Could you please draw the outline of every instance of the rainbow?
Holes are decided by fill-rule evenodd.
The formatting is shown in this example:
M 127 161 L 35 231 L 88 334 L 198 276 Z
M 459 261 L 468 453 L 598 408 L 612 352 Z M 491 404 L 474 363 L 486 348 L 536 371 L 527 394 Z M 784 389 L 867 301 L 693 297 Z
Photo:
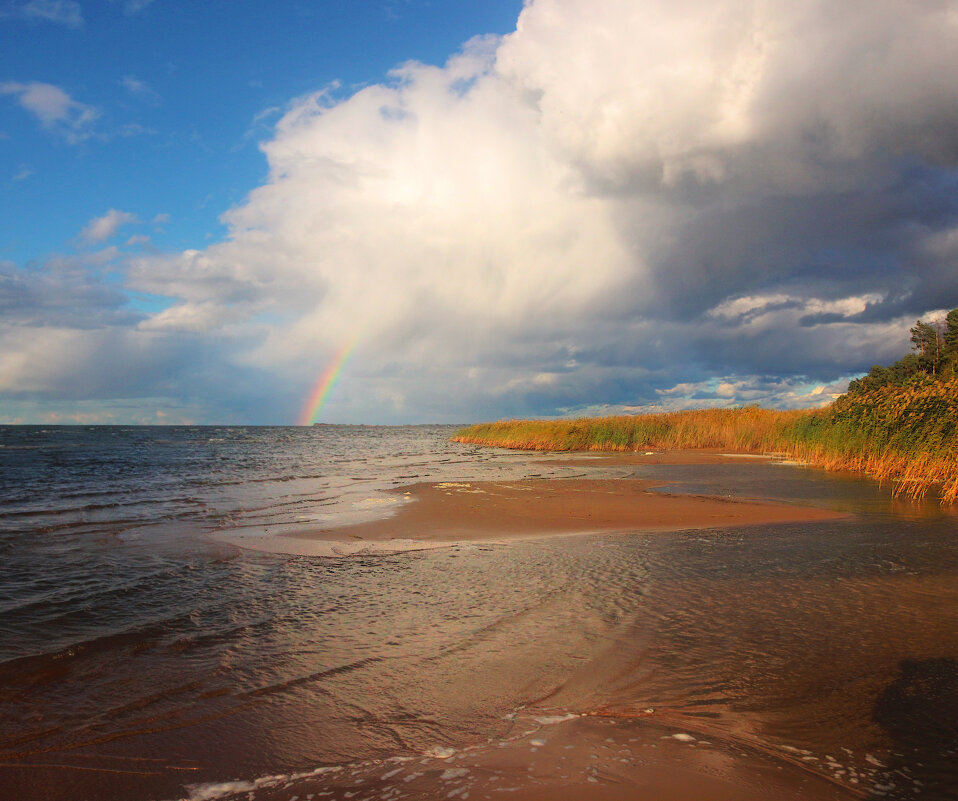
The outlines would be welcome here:
M 319 378 L 302 409 L 298 424 L 306 426 L 311 425 L 319 415 L 331 392 L 338 380 L 346 363 L 353 352 L 358 339 L 353 338 L 333 358 Z

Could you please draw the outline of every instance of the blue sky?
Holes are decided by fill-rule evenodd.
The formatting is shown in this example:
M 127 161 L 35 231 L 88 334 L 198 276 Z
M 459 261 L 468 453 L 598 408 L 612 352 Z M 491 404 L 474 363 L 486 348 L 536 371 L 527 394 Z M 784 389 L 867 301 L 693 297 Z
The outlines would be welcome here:
M 330 422 L 442 422 L 756 403 L 780 407 L 819 406 L 873 364 L 893 361 L 907 349 L 909 325 L 958 305 L 958 83 L 958 1 L 783 4 L 774 0 L 579 0 L 388 2 L 175 2 L 167 0 L 0 0 L 0 422 L 289 424 L 295 422 L 338 354 L 355 345 L 317 419 Z
M 335 82 L 338 94 L 351 94 L 360 86 L 382 79 L 394 66 L 411 59 L 439 64 L 475 33 L 504 33 L 513 29 L 522 2 L 446 0 L 437 3 L 366 0 L 343 2 L 201 2 L 139 1 L 61 2 L 5 2 L 0 20 L 1 82 L 51 83 L 97 115 L 77 130 L 67 123 L 46 130 L 8 94 L 0 107 L 3 227 L 0 257 L 26 263 L 63 249 L 91 219 L 113 208 L 132 211 L 142 221 L 124 231 L 149 233 L 157 248 L 199 248 L 225 233 L 218 216 L 265 179 L 266 165 L 256 146 L 291 99 Z M 156 215 L 169 215 L 169 222 L 150 226 Z

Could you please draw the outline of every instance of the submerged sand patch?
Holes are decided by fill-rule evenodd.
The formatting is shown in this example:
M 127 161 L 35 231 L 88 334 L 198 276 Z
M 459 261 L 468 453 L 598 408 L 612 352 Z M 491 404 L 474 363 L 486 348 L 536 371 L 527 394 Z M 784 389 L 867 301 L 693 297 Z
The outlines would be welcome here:
M 633 479 L 532 479 L 504 482 L 497 481 L 420 483 L 394 490 L 410 501 L 399 506 L 391 517 L 351 525 L 285 532 L 271 536 L 227 540 L 246 547 L 279 552 L 332 557 L 379 554 L 449 546 L 459 543 L 498 542 L 561 535 L 719 528 L 835 519 L 845 516 L 831 510 L 777 503 L 699 495 L 681 495 L 652 491 L 663 483 Z

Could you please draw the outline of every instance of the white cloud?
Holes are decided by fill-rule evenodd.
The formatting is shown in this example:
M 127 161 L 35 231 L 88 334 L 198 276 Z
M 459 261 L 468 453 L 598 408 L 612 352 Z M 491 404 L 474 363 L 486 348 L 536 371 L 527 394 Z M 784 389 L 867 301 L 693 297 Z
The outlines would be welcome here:
M 141 322 L 138 327 L 141 331 L 167 331 L 203 333 L 220 329 L 237 317 L 227 307 L 213 303 L 201 303 L 197 304 L 185 304 L 168 308 Z
M 156 135 L 157 129 L 148 128 L 138 123 L 128 123 L 121 126 L 115 130 L 115 135 L 126 138 L 135 136 L 148 135 Z
M 219 356 L 234 376 L 271 374 L 273 395 L 301 393 L 345 342 L 360 343 L 329 407 L 342 419 L 455 419 L 579 408 L 753 402 L 816 404 L 849 372 L 901 355 L 914 314 L 936 305 L 957 305 L 958 208 L 947 188 L 958 165 L 958 83 L 941 78 L 958 73 L 958 20 L 950 3 L 883 0 L 786 4 L 773 0 L 535 0 L 526 4 L 513 35 L 474 39 L 442 67 L 410 63 L 342 101 L 322 90 L 292 101 L 264 145 L 269 179 L 223 217 L 230 236 L 204 249 L 163 256 L 137 255 L 128 275 L 130 288 L 173 299 L 171 306 L 138 323 L 132 341 L 216 334 Z
M 115 4 L 119 3 L 122 4 L 124 13 L 128 15 L 134 15 L 144 10 L 153 3 L 154 0 L 109 0 Z
M 142 94 L 150 90 L 145 82 L 141 81 L 133 76 L 125 76 L 119 83 L 132 94 Z
M 137 273 L 138 286 L 171 289 L 189 303 L 234 302 L 239 295 L 251 310 L 295 311 L 297 320 L 270 337 L 252 358 L 261 364 L 316 354 L 318 343 L 338 343 L 361 331 L 364 338 L 413 349 L 422 358 L 450 358 L 454 342 L 475 353 L 477 329 L 509 328 L 558 315 L 578 316 L 610 289 L 617 272 L 628 266 L 613 226 L 607 201 L 581 194 L 571 171 L 540 148 L 535 111 L 524 106 L 491 70 L 495 41 L 476 41 L 443 69 L 410 63 L 396 73 L 396 84 L 371 87 L 332 107 L 321 93 L 298 100 L 278 124 L 276 138 L 264 146 L 274 179 L 226 217 L 234 233 L 231 241 L 160 264 L 152 262 Z M 432 324 L 441 323 L 446 336 L 436 341 Z
M 76 28 L 82 26 L 84 22 L 80 4 L 72 0 L 32 0 L 18 7 L 19 15 L 27 19 L 37 19 Z
M 89 242 L 103 242 L 114 236 L 120 227 L 139 221 L 135 214 L 114 209 L 110 209 L 107 213 L 100 217 L 92 219 L 83 229 L 80 234 L 81 238 Z
M 359 335 L 368 386 L 388 387 L 412 405 L 436 394 L 457 405 L 477 374 L 486 392 L 578 397 L 589 390 L 606 393 L 616 381 L 649 393 L 649 378 L 629 373 L 627 365 L 668 363 L 671 358 L 720 359 L 726 368 L 764 370 L 782 341 L 827 351 L 838 320 L 864 314 L 895 294 L 880 282 L 850 291 L 851 268 L 795 282 L 811 247 L 851 247 L 859 233 L 818 234 L 824 207 L 856 191 L 880 206 L 898 154 L 930 164 L 958 164 L 958 85 L 939 79 L 958 70 L 958 30 L 944 7 L 885 0 L 836 6 L 823 0 L 790 7 L 773 1 L 635 0 L 536 0 L 523 9 L 515 34 L 473 40 L 442 69 L 409 62 L 388 81 L 337 102 L 324 90 L 293 101 L 263 148 L 271 179 L 223 217 L 232 232 L 228 241 L 174 258 L 142 260 L 132 274 L 135 287 L 180 298 L 182 303 L 156 317 L 155 325 L 207 326 L 228 312 L 231 320 L 271 318 L 258 346 L 237 358 L 279 371 L 317 370 L 342 343 Z M 890 337 L 892 327 L 862 325 L 842 337 L 832 359 L 782 359 L 779 369 L 837 371 L 839 360 L 858 357 L 869 337 Z M 783 235 L 778 222 L 762 219 L 795 202 L 794 232 Z M 730 376 L 714 396 L 739 399 L 743 392 Z M 763 349 L 750 340 L 761 331 L 771 343 Z
M 95 108 L 75 101 L 62 89 L 54 85 L 40 82 L 2 82 L 0 86 L 0 94 L 13 95 L 22 107 L 36 117 L 41 126 L 60 135 L 72 144 L 82 141 L 93 135 L 93 124 L 100 114 Z
M 283 109 L 277 106 L 271 106 L 273 107 L 268 107 L 255 114 L 251 123 L 251 127 L 259 124 L 268 119 L 282 114 Z
M 596 179 L 616 185 L 641 181 L 668 187 L 684 182 L 769 184 L 793 192 L 815 185 L 859 178 L 856 174 L 828 176 L 831 164 L 885 151 L 911 154 L 955 164 L 958 154 L 956 87 L 939 79 L 958 68 L 955 40 L 958 29 L 950 3 L 930 3 L 917 7 L 903 0 L 852 1 L 837 6 L 829 0 L 784 4 L 775 0 L 705 2 L 701 0 L 604 0 L 595 8 L 578 0 L 549 0 L 529 4 L 520 17 L 517 32 L 506 38 L 496 58 L 499 71 L 532 98 L 541 115 L 544 129 L 552 144 Z
M 194 425 L 198 417 L 203 419 L 207 410 L 187 407 L 176 398 L 165 397 L 145 398 L 136 397 L 107 400 L 76 400 L 52 402 L 20 401 L 7 401 L 0 417 L 0 423 L 17 425 L 27 423 L 43 424 L 126 425 Z
M 10 178 L 11 182 L 19 182 L 25 180 L 34 174 L 34 171 L 26 164 L 20 166 L 15 174 Z
M 851 318 L 864 312 L 870 307 L 882 303 L 885 299 L 885 295 L 877 293 L 825 299 L 813 297 L 790 296 L 786 294 L 779 293 L 768 295 L 743 296 L 724 300 L 706 313 L 708 317 L 723 319 L 746 325 L 759 325 L 775 317 L 777 322 L 781 322 L 781 313 L 787 310 L 794 315 L 828 315 L 836 318 Z
M 147 103 L 155 105 L 159 102 L 159 96 L 148 83 L 132 75 L 126 75 L 119 81 L 120 85 L 132 95 Z
M 761 402 L 765 407 L 790 408 L 814 408 L 829 404 L 837 395 L 847 391 L 848 377 L 827 385 L 810 383 L 803 379 L 773 379 L 754 377 L 743 378 L 730 377 L 725 380 L 711 379 L 705 381 L 680 384 L 656 391 L 662 402 L 640 408 L 629 409 L 633 413 L 639 412 L 720 407 L 738 407 Z

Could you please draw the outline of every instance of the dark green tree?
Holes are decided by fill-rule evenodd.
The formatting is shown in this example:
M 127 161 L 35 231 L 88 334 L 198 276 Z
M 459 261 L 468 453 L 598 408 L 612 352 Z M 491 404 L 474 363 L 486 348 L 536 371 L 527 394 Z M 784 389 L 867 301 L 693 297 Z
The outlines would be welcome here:
M 910 330 L 913 347 L 919 354 L 920 363 L 922 368 L 933 375 L 936 375 L 941 364 L 943 347 L 942 331 L 940 326 L 935 323 L 925 323 L 919 319 Z
M 913 344 L 913 349 L 917 351 L 922 358 L 927 358 L 935 351 L 937 343 L 937 332 L 933 324 L 925 323 L 919 319 L 916 322 L 915 326 L 910 329 L 911 341 Z
M 949 354 L 954 355 L 958 354 L 958 308 L 954 308 L 948 314 L 945 322 L 944 341 L 945 349 Z
M 945 319 L 928 323 L 918 320 L 910 332 L 914 352 L 906 354 L 902 359 L 887 367 L 876 365 L 864 376 L 849 383 L 848 393 L 853 395 L 878 389 L 887 386 L 903 386 L 913 381 L 927 380 L 929 376 L 939 381 L 947 381 L 958 376 L 958 307 L 948 312 Z

